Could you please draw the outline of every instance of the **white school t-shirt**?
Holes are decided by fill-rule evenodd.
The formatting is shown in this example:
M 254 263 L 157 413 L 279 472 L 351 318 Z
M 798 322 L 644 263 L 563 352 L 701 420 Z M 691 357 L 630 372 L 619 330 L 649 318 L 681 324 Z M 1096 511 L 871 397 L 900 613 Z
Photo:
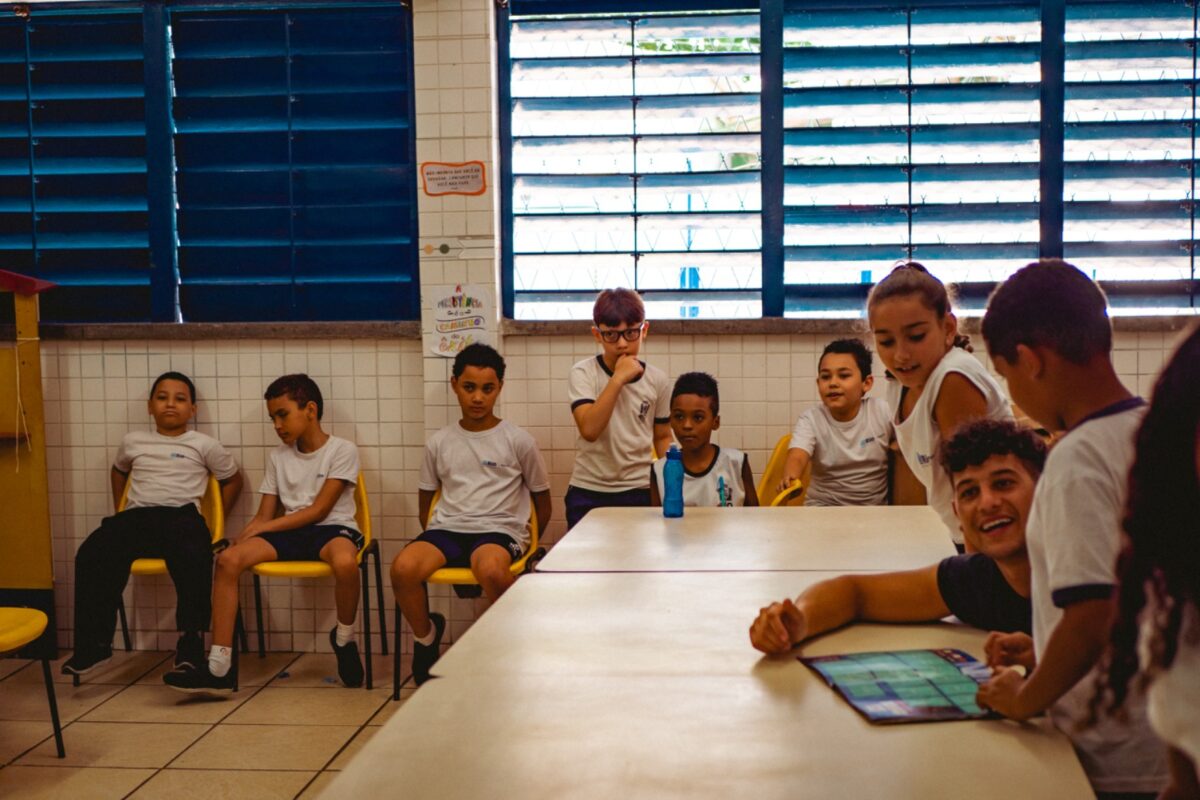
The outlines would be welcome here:
M 806 505 L 823 506 L 885 505 L 887 497 L 888 446 L 892 433 L 891 415 L 886 402 L 865 396 L 855 418 L 845 422 L 837 421 L 822 403 L 803 412 L 798 418 L 793 429 L 790 448 L 803 450 L 810 455 L 812 467 L 811 477 L 805 500 Z M 773 493 L 776 487 L 767 487 Z
M 652 455 L 654 425 L 669 423 L 671 385 L 668 376 L 659 368 L 643 363 L 644 373 L 621 389 L 608 424 L 594 442 L 589 442 L 580 435 L 576 439 L 576 454 L 570 485 L 590 490 L 610 493 L 647 488 Z M 593 403 L 607 385 L 612 373 L 603 362 L 601 355 L 574 364 L 568 377 L 568 393 L 572 412 L 582 405 Z
M 1147 693 L 1149 720 L 1155 732 L 1167 744 L 1183 752 L 1196 764 L 1200 764 L 1200 613 L 1194 603 L 1188 603 L 1183 609 L 1175 656 L 1169 668 L 1154 678 Z
M 903 388 L 899 381 L 887 380 L 887 400 L 897 442 L 901 452 L 911 470 L 926 488 L 929 504 L 942 520 L 955 544 L 963 544 L 963 539 L 958 520 L 953 509 L 954 493 L 949 477 L 936 461 L 941 441 L 940 430 L 934 416 L 934 407 L 944 379 L 950 373 L 962 374 L 983 394 L 987 406 L 986 417 L 992 419 L 1013 420 L 1011 404 L 998 383 L 980 362 L 962 348 L 954 347 L 944 355 L 929 376 L 924 389 L 907 418 L 902 422 L 898 421 Z
M 1127 492 L 1127 475 L 1134 459 L 1136 433 L 1144 415 L 1145 407 L 1136 397 L 1093 415 L 1072 429 L 1051 450 L 1035 490 L 1026 531 L 1031 573 L 1031 594 L 1035 656 L 1040 660 L 1065 608 L 1074 602 L 1111 596 L 1115 582 L 1121 523 Z M 1099 792 L 1153 792 L 1163 787 L 1167 774 L 1164 750 L 1152 731 L 1147 718 L 1144 694 L 1132 689 L 1125 704 L 1130 723 L 1104 718 L 1094 726 L 1079 730 L 1076 722 L 1086 719 L 1097 676 L 1094 668 L 1048 710 L 1052 720 L 1072 741 L 1094 789 Z
M 717 454 L 707 470 L 701 473 L 693 473 L 684 468 L 683 499 L 685 506 L 728 507 L 738 507 L 743 506 L 746 494 L 742 476 L 743 465 L 747 462 L 747 456 L 735 448 L 717 447 Z M 667 458 L 663 457 L 655 461 L 651 469 L 661 498 L 664 491 L 664 469 Z
M 491 429 L 475 432 L 464 430 L 457 421 L 436 432 L 427 442 L 419 478 L 419 488 L 426 491 L 441 490 L 441 496 L 429 520 L 428 528 L 465 533 L 501 532 L 510 535 L 524 546 L 529 545 L 529 535 L 526 527 L 530 513 L 530 493 L 549 490 L 550 484 L 544 464 L 534 438 L 522 428 L 503 420 Z
M 210 473 L 219 480 L 231 478 L 238 472 L 238 465 L 229 452 L 214 438 L 190 429 L 179 436 L 167 436 L 154 431 L 134 431 L 125 435 L 113 463 L 114 468 L 130 475 L 126 509 L 162 506 L 176 507 L 191 503 L 197 506 L 205 493 Z
M 261 494 L 277 495 L 286 513 L 291 513 L 311 506 L 327 479 L 341 479 L 350 485 L 342 490 L 328 515 L 315 525 L 335 525 L 358 530 L 355 514 L 354 486 L 360 469 L 359 455 L 355 444 L 347 440 L 331 435 L 322 447 L 310 453 L 301 453 L 295 445 L 280 444 L 271 451 L 263 481 L 259 490 Z

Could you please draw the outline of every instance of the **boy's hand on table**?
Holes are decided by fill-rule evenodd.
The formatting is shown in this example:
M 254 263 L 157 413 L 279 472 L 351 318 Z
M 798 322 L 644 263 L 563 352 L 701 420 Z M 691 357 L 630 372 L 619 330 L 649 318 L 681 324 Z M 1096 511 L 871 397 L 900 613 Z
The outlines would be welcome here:
M 1033 644 L 1031 637 L 1024 633 L 1006 633 L 992 632 L 986 639 L 984 648 L 987 664 L 994 669 L 1000 667 L 1023 666 L 1027 674 L 1034 669 L 1035 663 Z
M 624 384 L 628 384 L 640 377 L 644 370 L 643 366 L 635 356 L 629 355 L 622 355 L 617 359 L 612 376 Z
M 790 598 L 763 608 L 749 630 L 751 643 L 757 649 L 768 654 L 780 654 L 788 652 L 794 644 L 804 638 L 805 626 L 804 614 Z
M 994 711 L 1008 718 L 1020 721 L 1028 718 L 1031 714 L 1026 713 L 1020 708 L 1019 695 L 1025 679 L 1018 669 L 1002 666 L 993 676 L 989 682 L 981 686 L 977 692 L 976 702 L 980 707 Z

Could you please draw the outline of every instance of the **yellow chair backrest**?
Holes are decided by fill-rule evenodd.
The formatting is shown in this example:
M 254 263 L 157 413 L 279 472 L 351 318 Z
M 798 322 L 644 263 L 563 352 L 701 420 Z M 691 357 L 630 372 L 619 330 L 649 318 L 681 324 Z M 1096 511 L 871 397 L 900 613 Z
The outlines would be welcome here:
M 355 518 L 359 531 L 364 536 L 363 551 L 372 542 L 370 510 L 363 474 L 360 472 L 357 477 L 354 493 L 355 507 Z M 361 561 L 362 550 L 360 550 L 359 559 Z
M 224 511 L 220 485 L 216 478 L 210 474 L 207 481 L 206 491 L 201 500 L 200 508 L 202 515 L 205 519 L 214 543 L 223 538 L 224 534 Z M 122 494 L 117 506 L 117 513 L 125 510 L 130 487 L 130 481 L 127 477 Z
M 790 446 L 791 434 L 786 434 L 779 439 L 769 459 L 759 484 L 760 503 L 765 504 L 768 498 L 774 498 L 769 501 L 770 506 L 786 505 L 795 506 L 803 504 L 811 471 L 811 461 L 799 485 L 777 494 L 777 487 L 783 478 Z

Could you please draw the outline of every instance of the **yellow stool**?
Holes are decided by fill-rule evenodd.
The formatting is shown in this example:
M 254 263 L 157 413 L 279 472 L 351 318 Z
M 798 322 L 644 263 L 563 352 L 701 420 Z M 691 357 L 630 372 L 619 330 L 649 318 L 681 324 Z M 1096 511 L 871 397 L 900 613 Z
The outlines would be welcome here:
M 15 651 L 39 638 L 45 630 L 48 623 L 48 617 L 44 612 L 35 609 L 15 607 L 0 607 L 0 655 Z M 50 710 L 58 757 L 65 758 L 65 752 L 52 675 L 48 658 L 41 658 L 42 668 Z
M 362 574 L 363 607 L 362 611 L 365 658 L 365 689 L 373 689 L 373 675 L 371 642 L 369 576 L 367 567 L 366 556 L 373 556 L 377 598 L 379 609 L 380 635 L 382 654 L 387 655 L 388 651 L 379 546 L 372 536 L 369 505 L 362 473 L 357 478 L 354 496 L 356 505 L 355 517 L 359 532 L 364 536 L 364 545 L 356 557 Z M 258 648 L 260 657 L 266 657 L 261 594 L 261 577 L 304 578 L 319 578 L 332 576 L 332 568 L 323 561 L 262 562 L 252 568 L 255 595 L 256 617 L 258 629 Z
M 527 572 L 532 572 L 536 564 L 545 554 L 545 549 L 539 546 L 539 527 L 535 508 L 531 499 L 529 524 L 530 544 L 521 558 L 511 564 L 509 570 L 512 575 L 519 576 Z M 479 586 L 478 582 L 470 568 L 442 568 L 433 573 L 425 582 L 458 586 Z M 399 606 L 395 605 L 394 633 L 395 639 L 393 646 L 394 659 L 393 672 L 393 700 L 399 700 L 400 686 L 400 633 L 402 616 Z M 430 505 L 430 515 L 440 497 L 440 489 L 434 496 Z

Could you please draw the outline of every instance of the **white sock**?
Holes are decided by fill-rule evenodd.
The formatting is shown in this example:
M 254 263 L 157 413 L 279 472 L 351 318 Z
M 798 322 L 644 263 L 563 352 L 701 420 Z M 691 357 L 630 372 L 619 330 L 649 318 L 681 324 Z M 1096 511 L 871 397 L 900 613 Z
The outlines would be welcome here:
M 226 647 L 213 645 L 210 651 L 208 662 L 209 670 L 212 675 L 216 677 L 223 677 L 228 674 L 231 667 L 232 659 L 232 647 Z
M 435 639 L 436 633 L 436 625 L 432 624 L 432 620 L 430 620 L 430 631 L 424 636 L 419 637 L 414 634 L 414 641 L 424 646 L 432 645 Z
M 335 638 L 337 646 L 342 647 L 354 640 L 356 632 L 356 618 L 351 623 L 345 624 L 337 622 Z

